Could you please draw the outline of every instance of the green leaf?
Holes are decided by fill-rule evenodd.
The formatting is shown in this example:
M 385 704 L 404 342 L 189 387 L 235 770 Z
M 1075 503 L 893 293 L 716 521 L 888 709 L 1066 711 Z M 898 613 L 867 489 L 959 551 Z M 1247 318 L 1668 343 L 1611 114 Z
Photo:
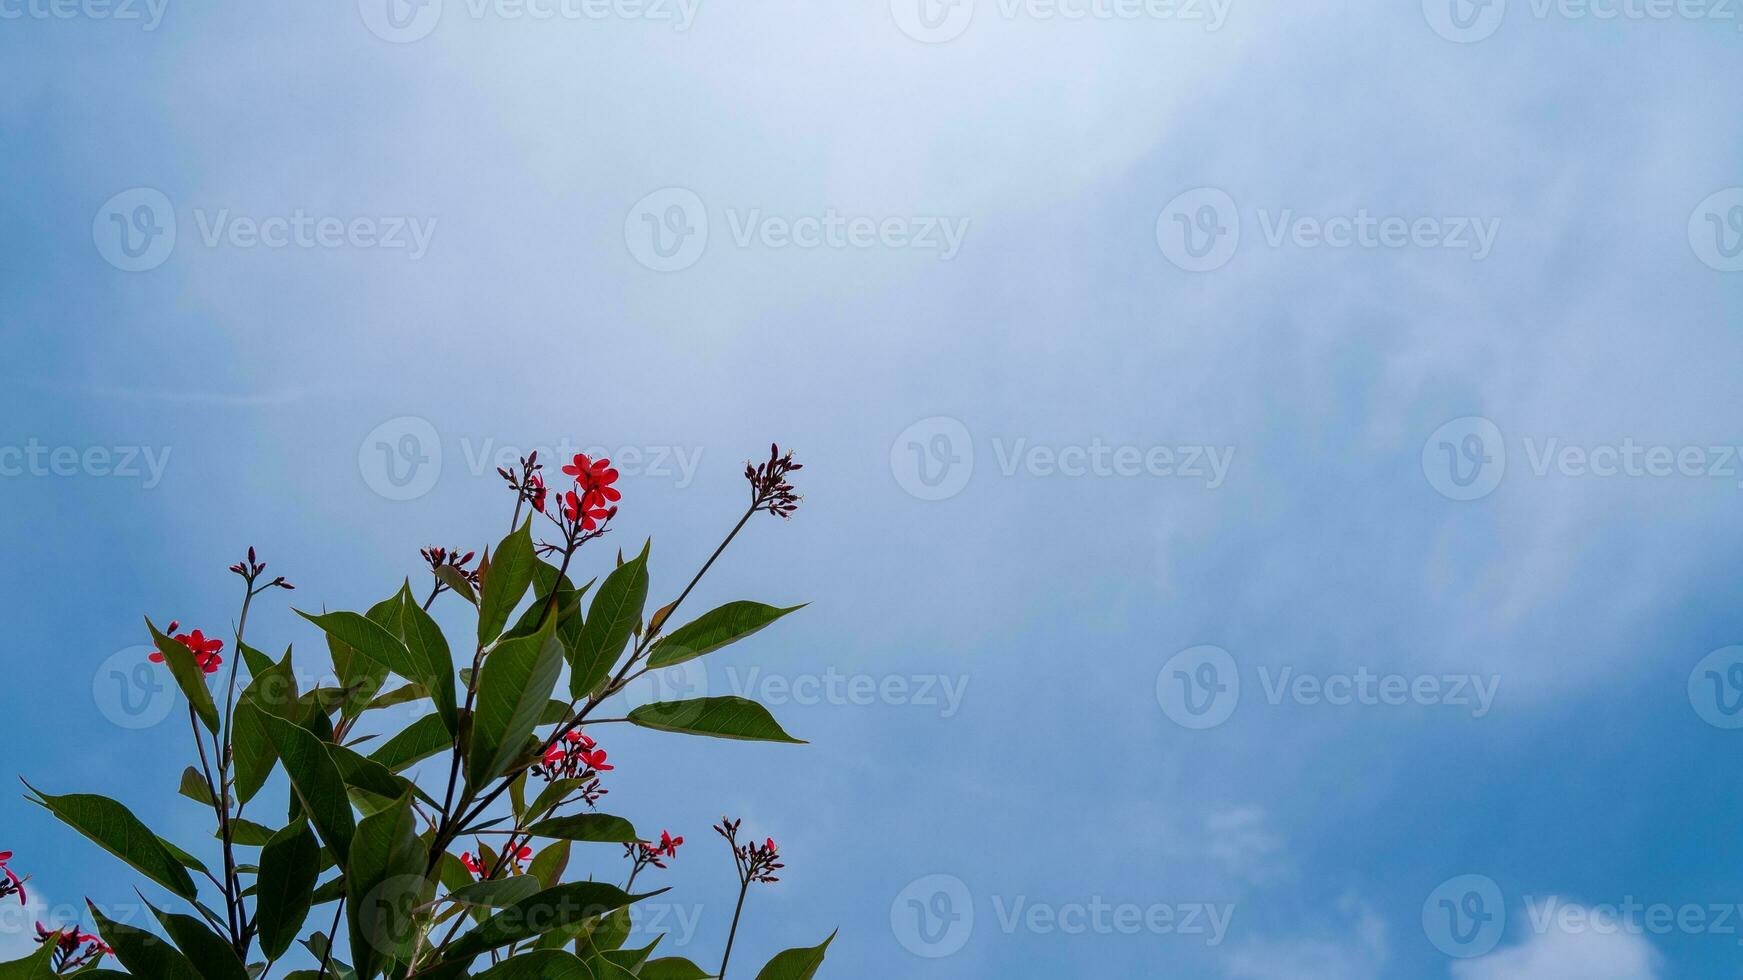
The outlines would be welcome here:
M 180 950 L 205 980 L 249 980 L 245 967 L 230 944 L 199 919 L 183 914 L 166 913 L 147 903 L 152 912 Z
M 593 601 L 569 652 L 571 672 L 570 684 L 572 698 L 577 699 L 590 695 L 608 679 L 629 638 L 639 625 L 648 590 L 647 563 L 651 542 L 647 542 L 640 556 L 617 567 L 605 579 Z
M 212 795 L 203 775 L 195 767 L 189 766 L 183 772 L 179 788 L 180 794 L 208 806 L 215 805 Z
M 239 697 L 231 728 L 237 800 L 244 803 L 250 801 L 263 786 L 277 761 L 277 753 L 266 731 L 265 718 L 269 715 L 284 718 L 293 718 L 298 710 L 298 689 L 289 649 L 283 659 L 255 675 Z
M 470 581 L 453 566 L 444 564 L 435 570 L 436 577 L 444 584 L 476 607 L 479 603 L 479 599 Z
M 508 877 L 476 881 L 450 892 L 449 898 L 466 905 L 494 909 L 503 908 L 530 897 L 541 890 L 540 880 L 529 875 L 513 875 Z
M 268 960 L 276 960 L 287 951 L 296 938 L 310 908 L 320 868 L 320 846 L 305 820 L 300 820 L 280 831 L 269 840 L 261 852 L 258 880 L 256 920 L 258 924 L 262 951 Z
M 763 706 L 743 698 L 734 696 L 718 696 L 682 701 L 653 703 L 640 706 L 630 711 L 627 719 L 638 726 L 664 731 L 732 739 L 782 742 L 796 744 L 806 744 L 788 735 Z
M 479 679 L 467 763 L 467 786 L 479 788 L 502 773 L 511 762 L 522 755 L 560 675 L 564 648 L 556 637 L 554 620 L 532 636 L 506 640 L 486 655 Z
M 450 731 L 457 731 L 457 711 L 453 661 L 449 646 L 435 620 L 417 604 L 408 587 L 401 590 L 403 638 L 414 659 L 424 665 L 424 673 L 412 678 L 423 684 Z
M 836 936 L 834 932 L 823 943 L 815 947 L 789 949 L 778 954 L 757 974 L 756 980 L 812 980 L 824 960 L 826 950 Z
M 338 745 L 327 745 L 328 751 L 347 786 L 367 791 L 378 796 L 393 799 L 411 789 L 421 800 L 433 806 L 439 806 L 406 778 L 397 775 L 380 762 L 364 757 L 347 747 Z
M 595 980 L 594 973 L 574 954 L 560 950 L 536 950 L 513 957 L 474 976 L 474 980 Z
M 251 677 L 256 677 L 263 672 L 271 668 L 273 661 L 267 655 L 243 642 L 240 646 L 240 650 Z
M 597 813 L 585 813 L 558 817 L 536 823 L 527 829 L 527 833 L 538 837 L 583 842 L 633 843 L 641 839 L 629 821 L 619 817 Z
M 679 628 L 655 643 L 649 655 L 649 665 L 654 668 L 666 667 L 692 660 L 757 632 L 784 616 L 803 607 L 803 605 L 781 608 L 751 601 L 735 601 L 716 608 L 694 621 Z
M 642 980 L 704 980 L 712 975 L 706 972 L 689 960 L 679 957 L 665 957 L 650 960 L 643 965 L 637 975 Z
M 0 964 L 0 980 L 51 980 L 58 976 L 51 961 L 55 948 L 55 943 L 45 943 L 33 953 L 21 959 Z
M 544 890 L 503 910 L 457 940 L 446 958 L 450 960 L 468 960 L 482 953 L 550 931 L 602 915 L 645 898 L 662 893 L 665 889 L 640 895 L 629 895 L 613 886 L 598 882 L 572 882 Z
M 424 876 L 428 850 L 418 834 L 409 791 L 390 806 L 364 819 L 358 826 L 346 868 L 347 919 L 350 927 L 351 952 L 359 978 L 370 980 L 388 963 L 409 958 L 416 938 L 415 910 L 429 900 L 433 887 Z
M 355 825 L 344 782 L 325 744 L 307 729 L 282 719 L 267 717 L 267 732 L 284 764 L 297 798 L 324 842 L 343 863 L 347 860 Z
M 337 639 L 357 654 L 410 680 L 424 680 L 429 664 L 422 657 L 415 657 L 405 643 L 390 627 L 358 613 L 342 611 L 315 615 L 298 610 L 298 614 L 321 628 L 329 637 Z
M 481 645 L 488 645 L 500 635 L 511 614 L 532 582 L 534 565 L 536 561 L 530 528 L 530 516 L 527 522 L 503 539 L 491 559 L 482 584 L 482 594 L 479 604 L 478 640 Z
M 151 978 L 155 980 L 205 980 L 188 958 L 160 938 L 147 932 L 113 922 L 102 914 L 95 905 L 88 902 L 92 920 L 104 942 L 114 949 L 116 958 L 134 976 Z
M 259 847 L 265 845 L 277 833 L 274 829 L 243 818 L 232 817 L 230 821 L 231 836 L 233 843 L 243 846 Z M 214 837 L 221 838 L 221 830 L 214 832 Z
M 182 897 L 192 899 L 198 894 L 196 887 L 183 865 L 161 840 L 120 803 L 102 796 L 85 794 L 50 796 L 25 783 L 36 797 L 33 801 L 43 806 L 61 820 L 150 879 Z
M 370 759 L 397 773 L 419 761 L 451 747 L 453 743 L 453 737 L 440 716 L 432 714 L 421 718 L 409 725 L 370 755 Z
M 206 675 L 196 662 L 193 653 L 182 643 L 160 632 L 147 617 L 146 624 L 154 639 L 156 649 L 165 656 L 166 662 L 174 678 L 201 720 L 212 733 L 216 734 L 219 726 L 219 715 L 206 681 Z
M 390 669 L 385 665 L 358 653 L 351 646 L 329 633 L 327 639 L 330 656 L 340 687 L 351 692 L 342 706 L 342 717 L 354 718 L 363 712 L 385 681 Z
M 571 845 L 568 840 L 560 840 L 540 850 L 528 865 L 528 874 L 524 876 L 537 880 L 545 889 L 559 884 L 570 857 Z
M 408 683 L 396 689 L 376 697 L 368 703 L 365 710 L 379 709 L 417 701 L 430 696 L 429 692 L 423 685 L 416 683 Z

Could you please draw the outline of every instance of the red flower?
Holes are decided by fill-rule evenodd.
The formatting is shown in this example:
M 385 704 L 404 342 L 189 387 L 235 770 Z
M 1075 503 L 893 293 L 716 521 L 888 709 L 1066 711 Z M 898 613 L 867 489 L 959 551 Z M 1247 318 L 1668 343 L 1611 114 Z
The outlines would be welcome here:
M 193 654 L 195 662 L 206 674 L 215 673 L 223 663 L 223 658 L 217 654 L 224 648 L 224 641 L 206 637 L 201 630 L 196 629 L 189 633 L 176 634 L 180 622 L 172 621 L 165 633 L 187 648 Z M 148 656 L 148 660 L 154 663 L 164 663 L 167 657 L 160 651 L 155 651 Z
M 772 838 L 767 838 L 765 844 L 765 850 L 772 854 L 777 851 L 777 847 Z
M 615 502 L 621 499 L 621 493 L 611 485 L 617 481 L 619 474 L 612 466 L 609 459 L 604 458 L 594 461 L 584 454 L 576 454 L 572 463 L 563 467 L 563 472 L 575 478 L 577 486 L 583 490 L 586 496 L 600 503 Z
M 577 754 L 586 767 L 599 772 L 613 771 L 614 767 L 607 762 L 607 752 L 603 750 L 593 750 L 583 749 Z
M 543 758 L 545 765 L 550 766 L 558 765 L 564 760 L 566 753 L 564 748 L 557 745 L 552 745 L 545 753 Z
M 460 859 L 463 866 L 470 872 L 475 875 L 484 875 L 485 869 L 481 862 L 469 852 L 464 852 Z
M 525 491 L 535 509 L 541 513 L 545 512 L 548 490 L 540 473 L 534 472 L 526 480 Z
M 591 531 L 598 527 L 601 522 L 608 520 L 616 514 L 616 508 L 606 508 L 599 505 L 594 495 L 590 491 L 583 496 L 572 490 L 564 494 L 562 500 L 563 517 L 572 522 L 578 522 L 583 531 Z
M 661 836 L 661 841 L 654 851 L 669 856 L 675 856 L 676 848 L 684 842 L 684 838 L 681 836 L 674 838 L 668 832 L 663 830 Z
M 528 846 L 521 846 L 510 854 L 511 859 L 517 864 L 530 860 L 533 855 L 532 849 Z
M 584 750 L 591 750 L 596 748 L 596 742 L 587 736 L 578 729 L 567 732 L 565 737 L 567 741 L 579 744 Z
M 21 905 L 26 905 L 28 900 L 22 879 L 8 867 L 7 863 L 14 854 L 10 851 L 2 851 L 0 855 L 0 873 L 4 874 L 5 878 L 4 882 L 0 882 L 0 899 L 15 893 L 18 897 Z

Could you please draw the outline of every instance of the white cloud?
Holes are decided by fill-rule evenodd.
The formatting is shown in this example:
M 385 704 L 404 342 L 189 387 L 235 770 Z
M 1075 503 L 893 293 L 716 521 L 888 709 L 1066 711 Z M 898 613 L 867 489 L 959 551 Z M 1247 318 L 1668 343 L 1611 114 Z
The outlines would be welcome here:
M 1660 956 L 1645 937 L 1621 931 L 1600 932 L 1591 930 L 1572 932 L 1551 928 L 1545 931 L 1534 932 L 1522 943 L 1474 960 L 1454 964 L 1450 970 L 1455 980 L 1658 980 L 1662 977 Z

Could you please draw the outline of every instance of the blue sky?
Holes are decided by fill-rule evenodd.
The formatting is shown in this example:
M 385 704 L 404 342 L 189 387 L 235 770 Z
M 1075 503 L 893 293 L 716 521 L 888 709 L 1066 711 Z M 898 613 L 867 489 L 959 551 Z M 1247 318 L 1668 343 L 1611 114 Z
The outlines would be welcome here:
M 204 839 L 198 807 L 173 795 L 187 735 L 175 717 L 137 730 L 106 686 L 143 640 L 141 614 L 224 630 L 238 599 L 226 566 L 253 543 L 306 607 L 364 608 L 417 572 L 420 545 L 492 543 L 509 521 L 492 458 L 506 449 L 604 447 L 626 462 L 617 544 L 653 537 L 653 594 L 673 595 L 737 515 L 741 463 L 775 439 L 800 451 L 805 503 L 791 524 L 759 519 L 699 589 L 697 603 L 744 598 L 811 606 L 670 685 L 759 697 L 808 747 L 713 743 L 611 727 L 599 732 L 618 764 L 604 808 L 689 837 L 661 922 L 678 952 L 708 963 L 724 936 L 732 868 L 707 827 L 725 811 L 784 843 L 787 879 L 754 895 L 739 967 L 841 928 L 826 975 L 929 977 L 1119 976 L 1664 980 L 1718 976 L 1738 960 L 1743 884 L 1731 716 L 1738 517 L 1743 190 L 1737 7 L 1610 2 L 1051 3 L 607 5 L 436 0 L 393 21 L 376 1 L 267 8 L 6 1 L 0 42 L 4 385 L 0 525 L 12 655 L 5 766 L 48 791 L 102 790 L 187 846 Z M 16 797 L 0 804 L 0 828 L 46 909 L 133 898 L 114 862 Z M 311 676 L 325 665 L 319 637 L 275 598 L 249 626 L 263 650 L 293 643 Z M 29 918 L 0 919 L 0 951 L 24 949 Z

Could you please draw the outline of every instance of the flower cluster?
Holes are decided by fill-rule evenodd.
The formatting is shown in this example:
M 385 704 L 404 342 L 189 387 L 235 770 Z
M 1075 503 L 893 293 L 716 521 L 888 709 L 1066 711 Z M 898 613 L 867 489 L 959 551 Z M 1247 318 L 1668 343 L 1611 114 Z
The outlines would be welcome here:
M 459 548 L 450 549 L 432 546 L 420 549 L 420 553 L 434 574 L 446 567 L 451 569 L 476 589 L 480 584 L 480 577 L 476 568 L 468 568 L 475 556 L 475 552 L 469 551 L 462 554 Z
M 640 841 L 625 845 L 625 855 L 634 858 L 635 864 L 634 872 L 639 872 L 643 867 L 650 865 L 662 869 L 667 867 L 663 860 L 667 858 L 675 858 L 677 847 L 684 843 L 684 836 L 673 837 L 663 829 L 659 843 Z
M 599 747 L 594 740 L 577 729 L 569 732 L 546 750 L 541 764 L 531 767 L 530 772 L 550 782 L 559 779 L 573 779 L 583 781 L 579 793 L 582 800 L 590 807 L 602 796 L 610 792 L 601 787 L 598 777 L 600 773 L 612 771 L 615 767 L 607 761 L 607 752 Z
M 10 851 L 0 851 L 0 872 L 5 876 L 0 881 L 0 900 L 16 895 L 21 905 L 27 904 L 27 896 L 24 886 L 24 880 L 9 868 L 7 864 L 14 854 Z
M 804 467 L 794 461 L 792 450 L 782 455 L 776 445 L 772 443 L 769 461 L 754 466 L 747 461 L 744 475 L 749 483 L 753 510 L 764 510 L 773 515 L 790 518 L 801 498 L 788 480 L 789 474 Z
M 73 930 L 49 930 L 39 921 L 35 925 L 38 944 L 53 942 L 57 948 L 52 955 L 54 974 L 69 974 L 94 963 L 103 956 L 112 954 L 113 950 L 96 935 Z
M 487 865 L 493 860 L 482 843 L 478 842 L 479 853 L 475 856 L 472 852 L 463 852 L 459 860 L 467 871 L 480 878 L 493 877 L 494 868 Z M 533 857 L 533 850 L 527 846 L 514 846 L 502 854 L 513 867 L 516 874 L 522 873 L 522 865 Z
M 244 578 L 252 592 L 254 583 L 260 576 L 266 567 L 265 563 L 257 561 L 255 549 L 250 545 L 245 560 L 229 566 L 230 571 Z M 295 587 L 286 581 L 282 575 L 262 586 L 261 590 L 276 587 L 294 591 Z
M 547 491 L 541 471 L 543 467 L 537 460 L 538 454 L 536 450 L 528 456 L 520 457 L 518 471 L 514 471 L 498 466 L 497 472 L 519 496 L 520 502 L 529 503 L 541 514 L 545 511 Z
M 733 849 L 741 883 L 747 885 L 752 882 L 771 883 L 780 880 L 772 872 L 782 869 L 785 865 L 779 860 L 777 844 L 769 837 L 763 844 L 751 843 L 740 845 L 736 836 L 742 821 L 729 819 L 723 816 L 722 824 L 714 826 L 714 830 L 729 842 Z
M 223 663 L 223 658 L 218 654 L 224 647 L 224 641 L 206 637 L 202 630 L 196 629 L 188 633 L 177 633 L 180 623 L 172 620 L 165 633 L 185 647 L 193 654 L 196 664 L 207 674 L 215 673 Z M 155 651 L 147 658 L 154 663 L 163 663 L 167 660 L 163 651 Z
M 617 514 L 615 502 L 621 499 L 621 492 L 611 485 L 617 481 L 620 473 L 612 467 L 609 459 L 593 460 L 585 454 L 576 454 L 570 464 L 562 466 L 562 472 L 574 478 L 575 487 L 562 495 L 562 508 L 563 518 L 584 532 L 596 530 Z

